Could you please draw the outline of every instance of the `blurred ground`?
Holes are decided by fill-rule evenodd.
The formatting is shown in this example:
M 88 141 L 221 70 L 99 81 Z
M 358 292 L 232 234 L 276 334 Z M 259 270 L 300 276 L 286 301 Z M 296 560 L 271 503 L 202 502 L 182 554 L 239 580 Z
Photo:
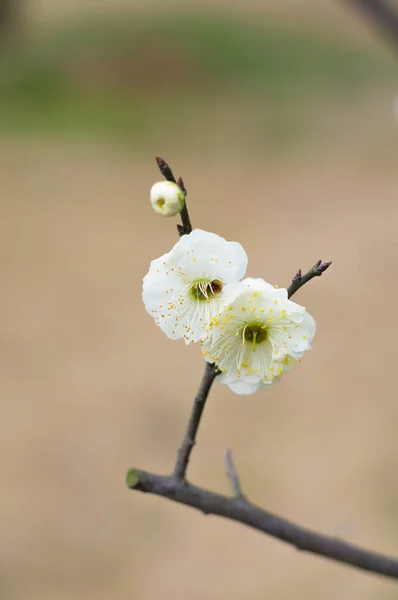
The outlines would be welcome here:
M 152 156 L 162 153 L 186 182 L 193 224 L 241 242 L 249 255 L 249 273 L 285 286 L 298 268 L 308 268 L 319 258 L 334 260 L 329 272 L 300 291 L 296 297 L 316 317 L 318 328 L 313 351 L 276 388 L 243 399 L 216 384 L 207 407 L 189 474 L 194 482 L 227 493 L 222 457 L 226 447 L 232 447 L 246 493 L 258 504 L 302 524 L 393 555 L 398 553 L 398 458 L 396 385 L 391 362 L 395 354 L 393 298 L 398 291 L 396 160 L 398 130 L 391 114 L 395 83 L 390 77 L 390 64 L 377 49 L 373 71 L 351 89 L 335 81 L 333 98 L 314 85 L 297 108 L 296 89 L 287 86 L 278 126 L 273 131 L 268 125 L 256 136 L 247 124 L 251 119 L 261 121 L 261 96 L 239 105 L 239 82 L 225 84 L 225 97 L 218 91 L 218 104 L 209 114 L 207 99 L 187 107 L 186 123 L 193 120 L 192 129 L 180 132 L 171 116 L 161 134 L 151 126 L 137 143 L 111 143 L 107 136 L 60 139 L 59 131 L 39 133 L 11 128 L 0 140 L 1 179 L 0 248 L 2 271 L 0 370 L 1 376 L 0 466 L 3 481 L 0 503 L 0 595 L 3 600 L 95 600 L 172 597 L 176 600 L 290 598 L 310 600 L 393 600 L 398 594 L 394 583 L 307 555 L 243 527 L 127 490 L 123 478 L 131 465 L 165 473 L 171 469 L 201 374 L 202 363 L 198 349 L 167 340 L 146 314 L 141 301 L 141 281 L 150 261 L 175 244 L 174 221 L 157 218 L 149 208 L 148 189 L 158 177 Z M 306 123 L 300 134 L 290 135 L 289 118 Z M 278 145 L 287 118 L 288 141 Z M 272 131 L 276 142 L 264 141 Z

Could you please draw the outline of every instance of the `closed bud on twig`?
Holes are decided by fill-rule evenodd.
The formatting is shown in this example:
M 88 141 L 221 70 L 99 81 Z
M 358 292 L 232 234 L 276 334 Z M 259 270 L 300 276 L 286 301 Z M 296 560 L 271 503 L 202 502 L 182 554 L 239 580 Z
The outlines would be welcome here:
M 151 189 L 150 197 L 152 206 L 155 212 L 163 216 L 170 217 L 180 213 L 184 206 L 185 198 L 184 193 L 176 183 L 168 181 L 163 181 L 154 184 Z

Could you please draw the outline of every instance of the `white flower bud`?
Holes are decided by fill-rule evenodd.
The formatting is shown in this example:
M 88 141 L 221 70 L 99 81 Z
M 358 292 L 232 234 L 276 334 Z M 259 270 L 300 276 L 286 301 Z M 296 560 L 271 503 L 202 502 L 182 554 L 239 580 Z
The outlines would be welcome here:
M 160 215 L 170 217 L 180 213 L 184 206 L 185 198 L 184 194 L 180 187 L 175 182 L 163 181 L 154 184 L 151 189 L 150 197 L 152 206 L 155 212 Z

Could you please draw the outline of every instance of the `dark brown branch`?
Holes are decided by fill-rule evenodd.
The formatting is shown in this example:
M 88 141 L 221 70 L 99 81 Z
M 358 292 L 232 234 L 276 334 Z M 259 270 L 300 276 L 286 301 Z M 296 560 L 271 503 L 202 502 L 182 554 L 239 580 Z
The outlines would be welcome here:
M 398 10 L 387 0 L 345 0 L 346 4 L 361 10 L 369 16 L 372 23 L 388 35 L 391 40 L 398 46 Z
M 183 442 L 178 452 L 173 476 L 164 476 L 153 474 L 137 469 L 130 469 L 127 475 L 127 484 L 132 489 L 165 497 L 171 500 L 197 509 L 206 514 L 213 514 L 240 522 L 292 545 L 299 549 L 374 573 L 398 579 L 398 560 L 370 551 L 365 550 L 336 538 L 330 537 L 304 528 L 276 515 L 267 512 L 248 501 L 242 491 L 230 451 L 226 455 L 226 469 L 233 493 L 233 497 L 224 496 L 190 484 L 186 479 L 187 468 L 206 401 L 217 372 L 215 365 L 206 363 L 205 372 L 194 405 Z M 298 270 L 288 290 L 288 298 L 314 277 L 320 276 L 332 263 L 319 261 L 304 275 Z M 192 229 L 186 206 L 181 214 L 182 226 L 177 227 L 180 235 L 190 233 Z M 157 157 L 158 166 L 166 179 L 177 183 L 171 169 L 163 159 Z M 186 195 L 184 184 L 180 177 L 178 184 Z
M 301 269 L 299 269 L 293 279 L 291 285 L 287 289 L 288 295 L 288 299 L 295 293 L 306 283 L 315 277 L 321 276 L 323 272 L 327 270 L 332 263 L 331 262 L 322 262 L 320 259 L 308 272 L 303 275 L 302 276 Z
M 181 189 L 184 193 L 185 199 L 184 206 L 180 213 L 181 217 L 182 225 L 177 225 L 177 229 L 180 236 L 191 233 L 192 227 L 189 215 L 186 201 L 186 197 L 188 192 L 181 177 L 180 177 L 177 182 L 171 169 L 167 163 L 164 159 L 160 157 L 156 157 L 156 161 L 160 171 L 166 180 L 176 183 Z
M 204 407 L 212 385 L 217 374 L 216 368 L 213 364 L 206 362 L 205 370 L 198 393 L 195 398 L 193 408 L 182 444 L 177 454 L 177 458 L 174 470 L 174 477 L 178 480 L 184 480 L 191 452 L 196 442 L 196 437 Z
M 211 492 L 182 480 L 177 480 L 174 476 L 167 477 L 150 473 L 136 469 L 131 469 L 127 475 L 127 484 L 132 489 L 161 496 L 173 501 L 195 508 L 206 514 L 213 514 L 237 521 L 255 529 L 294 546 L 300 550 L 305 551 L 370 572 L 398 579 L 398 560 L 352 545 L 339 539 L 320 534 L 295 524 L 285 519 L 267 512 L 241 497 L 230 497 Z

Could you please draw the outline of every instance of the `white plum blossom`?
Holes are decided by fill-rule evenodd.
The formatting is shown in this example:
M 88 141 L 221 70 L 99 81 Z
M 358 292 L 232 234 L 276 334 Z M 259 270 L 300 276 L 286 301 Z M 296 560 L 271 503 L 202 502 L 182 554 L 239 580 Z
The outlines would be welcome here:
M 184 192 L 181 189 L 176 183 L 168 181 L 163 181 L 154 184 L 151 189 L 150 196 L 152 206 L 155 212 L 160 215 L 170 217 L 180 213 L 184 206 L 185 198 Z
M 300 360 L 304 352 L 309 349 L 316 330 L 314 319 L 306 312 L 305 308 L 289 300 L 286 289 L 278 289 L 261 279 L 248 278 L 236 286 L 241 289 L 231 302 L 222 312 L 211 319 L 209 327 L 209 336 L 203 342 L 203 354 L 208 362 L 215 363 L 221 372 L 217 379 L 228 386 L 238 394 L 250 394 L 265 386 L 273 383 L 296 362 Z
M 223 306 L 231 302 L 236 292 L 236 284 L 245 274 L 247 266 L 247 254 L 238 242 L 229 242 L 217 235 L 196 228 L 188 235 L 183 235 L 170 252 L 151 262 L 150 269 L 143 282 L 143 300 L 147 311 L 170 339 L 183 338 L 187 344 L 201 340 L 208 334 L 210 320 L 222 310 Z

